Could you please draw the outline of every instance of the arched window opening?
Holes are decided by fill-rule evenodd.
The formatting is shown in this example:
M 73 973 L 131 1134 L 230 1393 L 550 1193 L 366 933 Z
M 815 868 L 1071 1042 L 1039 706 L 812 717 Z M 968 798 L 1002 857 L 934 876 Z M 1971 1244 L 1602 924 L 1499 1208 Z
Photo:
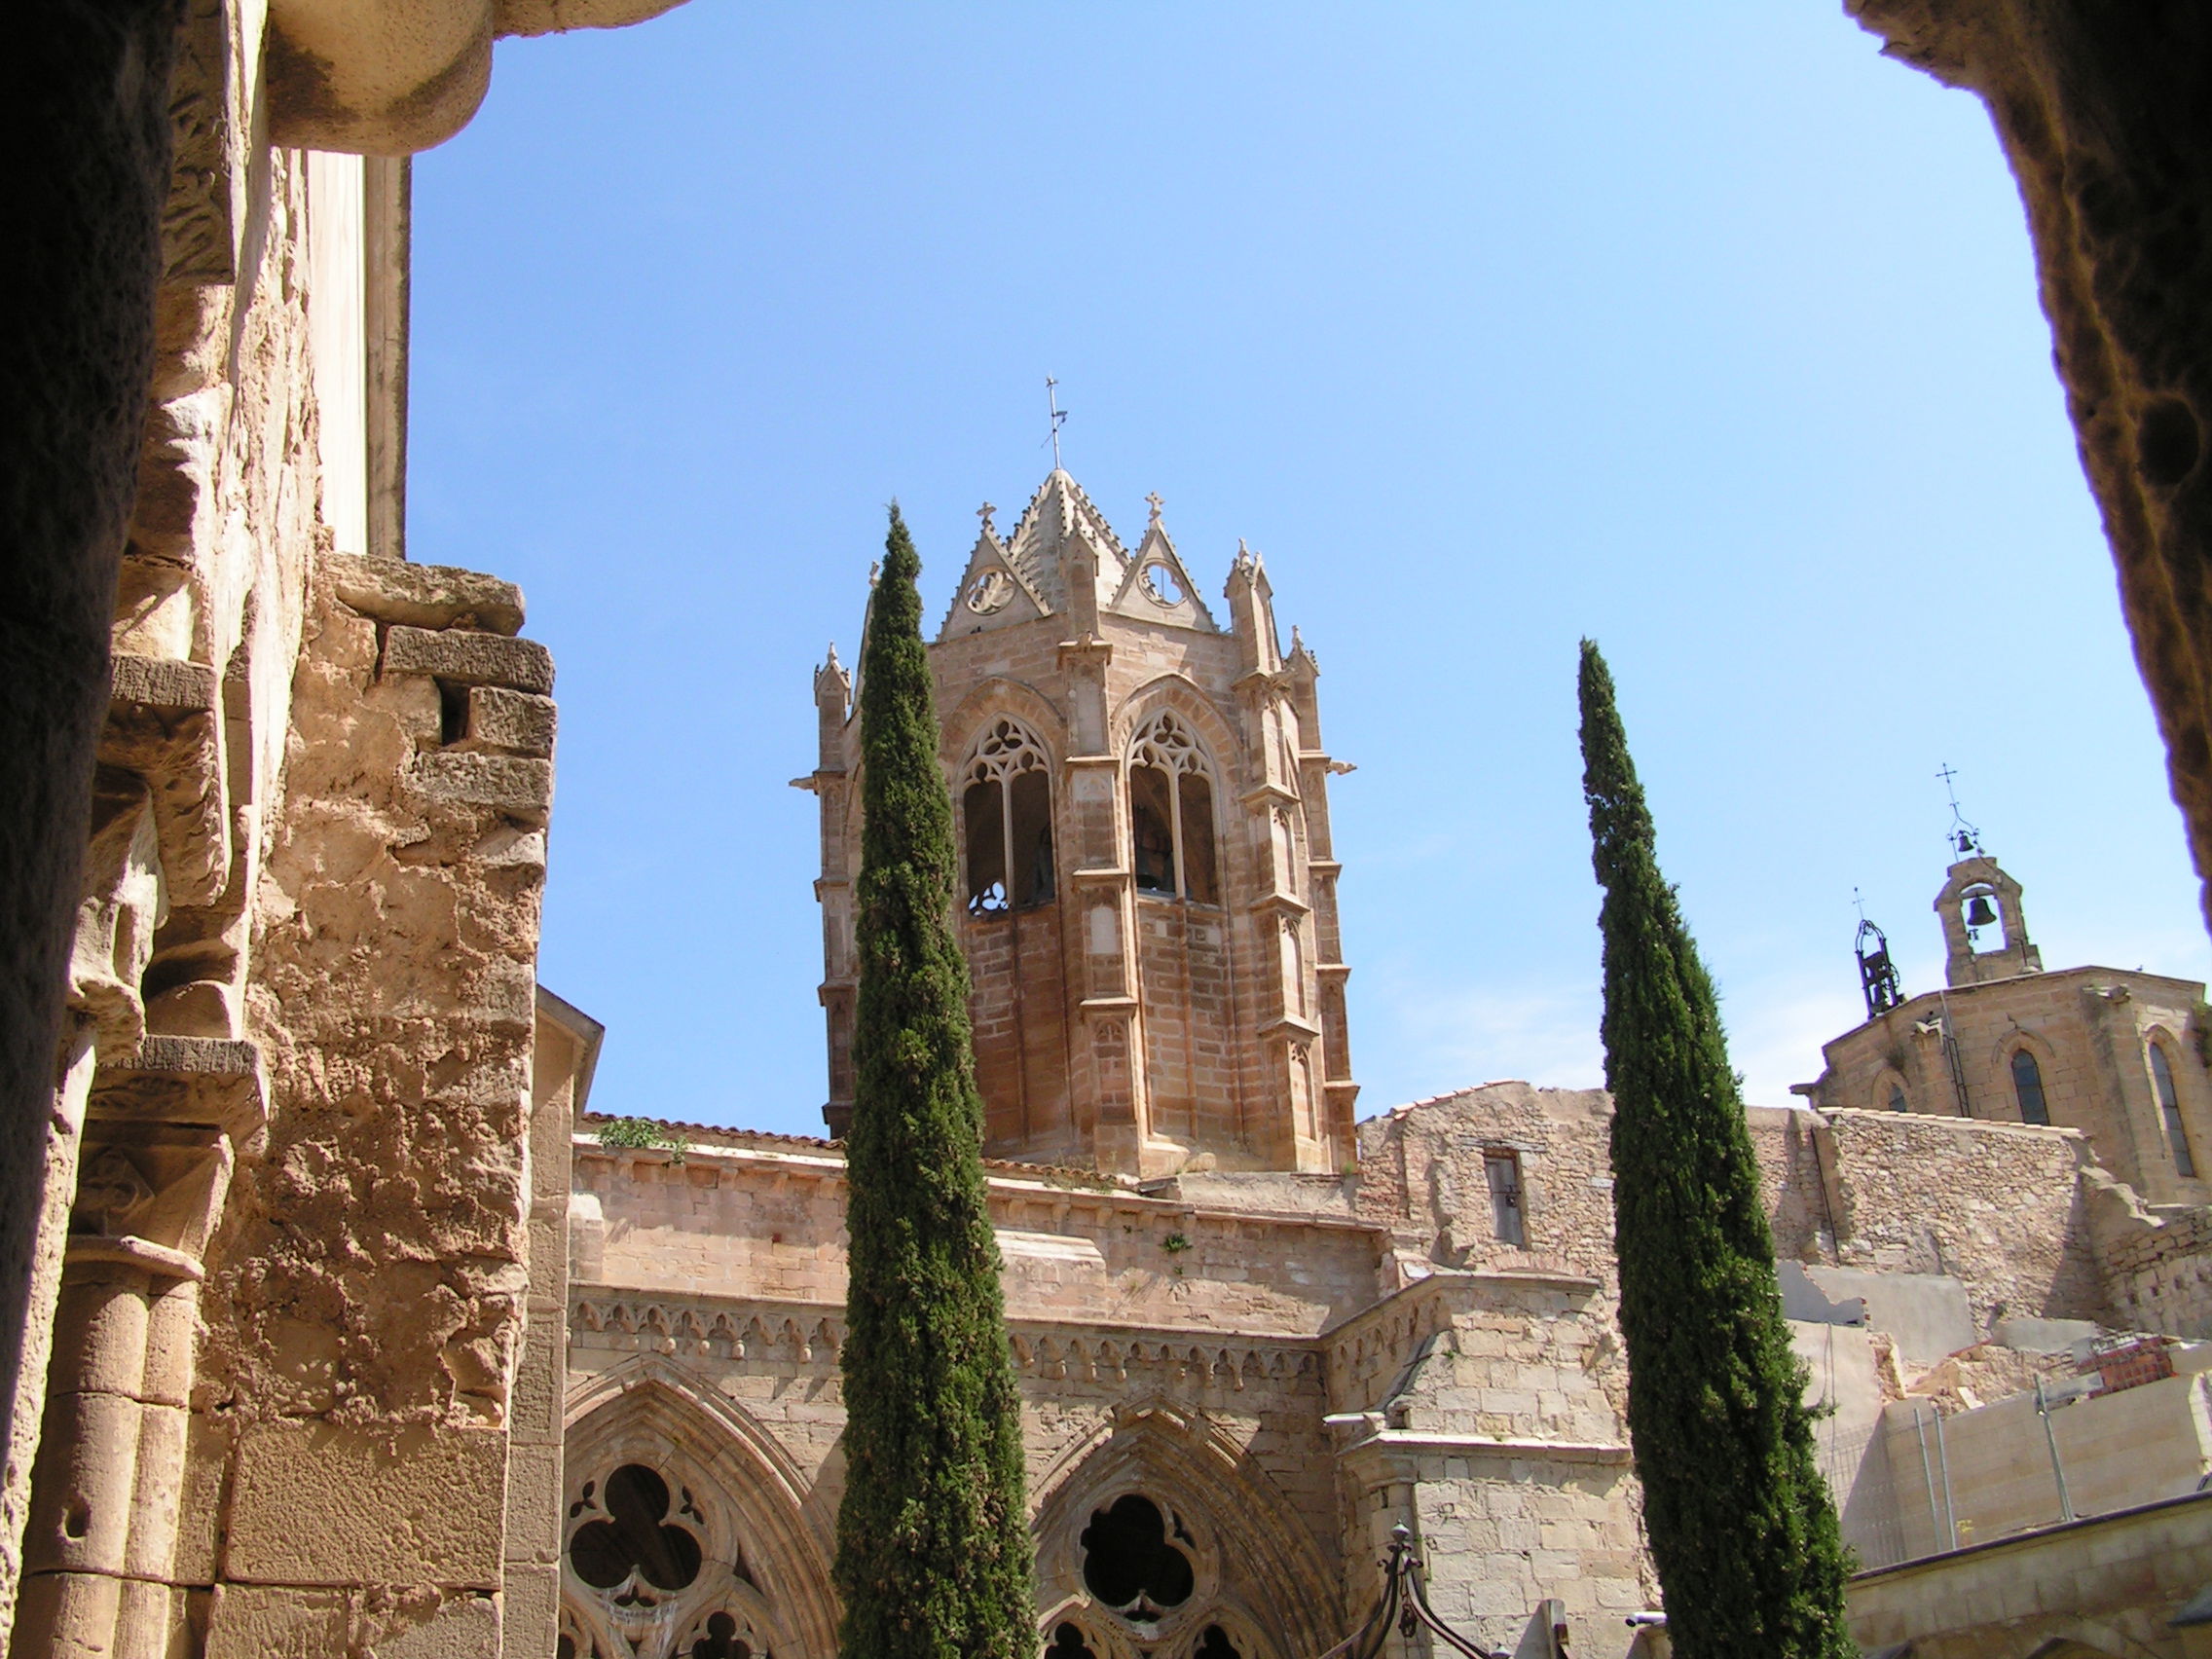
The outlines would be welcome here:
M 2007 926 L 2001 899 L 1995 887 L 1987 883 L 1976 883 L 1964 889 L 1961 895 L 1962 914 L 1970 949 L 1976 954 L 2002 950 L 2008 943 Z
M 1901 1086 L 1893 1082 L 1889 1088 L 1887 1104 L 1889 1110 L 1896 1113 L 1908 1113 L 1909 1107 L 1905 1092 Z
M 1194 1651 L 1192 1659 L 1242 1659 L 1241 1653 L 1227 1633 L 1218 1625 L 1208 1625 Z
M 962 797 L 969 912 L 975 916 L 996 915 L 1048 903 L 1055 896 L 1049 768 L 1041 748 L 1020 723 L 1003 718 L 986 730 L 965 771 Z
M 1150 1623 L 1189 1599 L 1196 1585 L 1191 1561 L 1175 1540 L 1190 1541 L 1178 1523 L 1171 1537 L 1169 1520 L 1153 1500 L 1132 1493 L 1116 1500 L 1108 1509 L 1095 1512 L 1082 1535 L 1085 1584 L 1099 1601 L 1134 1622 Z
M 1056 1627 L 1051 1645 L 1046 1650 L 1045 1659 L 1097 1659 L 1095 1652 L 1086 1640 L 1083 1632 L 1073 1623 L 1063 1622 Z
M 2154 1041 L 2149 1046 L 2150 1066 L 2166 1137 L 2177 1173 L 2186 1178 L 2194 1178 L 2196 1169 L 2182 1119 L 2173 1072 L 2163 1045 Z
M 1210 904 L 1219 903 L 1218 864 L 1211 777 L 1202 754 L 1188 727 L 1172 712 L 1163 712 L 1151 721 L 1133 745 L 1129 774 L 1132 867 L 1136 889 Z
M 2015 1051 L 2010 1061 L 2010 1069 L 2021 1120 L 2024 1124 L 2046 1125 L 2050 1122 L 2039 1064 L 2031 1051 L 2023 1048 Z

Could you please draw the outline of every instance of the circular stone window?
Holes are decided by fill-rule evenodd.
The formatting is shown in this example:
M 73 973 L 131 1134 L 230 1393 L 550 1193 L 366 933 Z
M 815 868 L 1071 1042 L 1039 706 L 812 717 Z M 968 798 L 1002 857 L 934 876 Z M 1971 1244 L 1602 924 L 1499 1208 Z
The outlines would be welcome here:
M 1010 574 L 1003 570 L 989 570 L 977 576 L 964 594 L 964 603 L 971 611 L 979 615 L 988 615 L 1004 608 L 1014 596 L 1015 585 Z
M 1171 607 L 1182 603 L 1187 597 L 1187 591 L 1174 570 L 1163 561 L 1157 561 L 1146 566 L 1140 574 L 1140 584 L 1147 597 L 1162 607 Z

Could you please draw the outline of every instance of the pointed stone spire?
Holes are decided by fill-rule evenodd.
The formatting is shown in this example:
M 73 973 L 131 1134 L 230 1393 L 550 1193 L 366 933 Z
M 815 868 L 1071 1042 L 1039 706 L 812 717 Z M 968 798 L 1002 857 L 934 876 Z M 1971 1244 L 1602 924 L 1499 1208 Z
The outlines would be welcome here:
M 1225 592 L 1229 604 L 1231 631 L 1239 643 L 1242 668 L 1245 673 L 1272 674 L 1281 666 L 1277 650 L 1271 589 L 1261 558 L 1240 538 Z

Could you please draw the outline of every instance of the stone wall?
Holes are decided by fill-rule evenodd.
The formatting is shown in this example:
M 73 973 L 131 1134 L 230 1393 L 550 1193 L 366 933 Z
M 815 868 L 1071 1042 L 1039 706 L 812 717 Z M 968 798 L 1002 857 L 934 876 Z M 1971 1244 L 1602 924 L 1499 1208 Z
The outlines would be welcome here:
M 1976 1330 L 1985 1331 L 2001 1316 L 2096 1320 L 2108 1312 L 2097 1258 L 2082 1220 L 2077 1176 L 2090 1157 L 2079 1131 L 1892 1113 L 1753 1108 L 1750 1121 L 1781 1256 L 1884 1272 L 1947 1275 L 1964 1284 Z
M 2090 1235 L 2103 1272 L 2115 1321 L 2125 1327 L 2190 1339 L 2212 1338 L 2212 1208 L 2154 1210 L 2142 1204 L 2132 1192 L 2100 1170 L 2086 1171 L 2083 1186 Z
M 1905 1643 L 1929 1659 L 2027 1659 L 2039 1652 L 2131 1653 L 2157 1659 L 2195 1659 L 2171 1621 L 2212 1576 L 2212 1493 L 2200 1493 L 1860 1574 L 1851 1581 L 1848 1607 L 1849 1633 L 1863 1651 L 1874 1652 Z

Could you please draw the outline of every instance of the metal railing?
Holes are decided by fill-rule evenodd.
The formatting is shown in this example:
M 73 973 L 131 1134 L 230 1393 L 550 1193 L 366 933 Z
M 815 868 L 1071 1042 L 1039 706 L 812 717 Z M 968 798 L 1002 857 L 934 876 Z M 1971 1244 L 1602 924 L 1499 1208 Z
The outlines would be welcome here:
M 1380 1564 L 1384 1573 L 1384 1588 L 1368 1619 L 1349 1638 L 1325 1651 L 1317 1659 L 1377 1659 L 1393 1628 L 1408 1641 L 1422 1629 L 1467 1659 L 1497 1659 L 1494 1655 L 1448 1626 L 1429 1604 L 1420 1560 L 1408 1528 L 1402 1522 L 1393 1528 L 1388 1553 Z

